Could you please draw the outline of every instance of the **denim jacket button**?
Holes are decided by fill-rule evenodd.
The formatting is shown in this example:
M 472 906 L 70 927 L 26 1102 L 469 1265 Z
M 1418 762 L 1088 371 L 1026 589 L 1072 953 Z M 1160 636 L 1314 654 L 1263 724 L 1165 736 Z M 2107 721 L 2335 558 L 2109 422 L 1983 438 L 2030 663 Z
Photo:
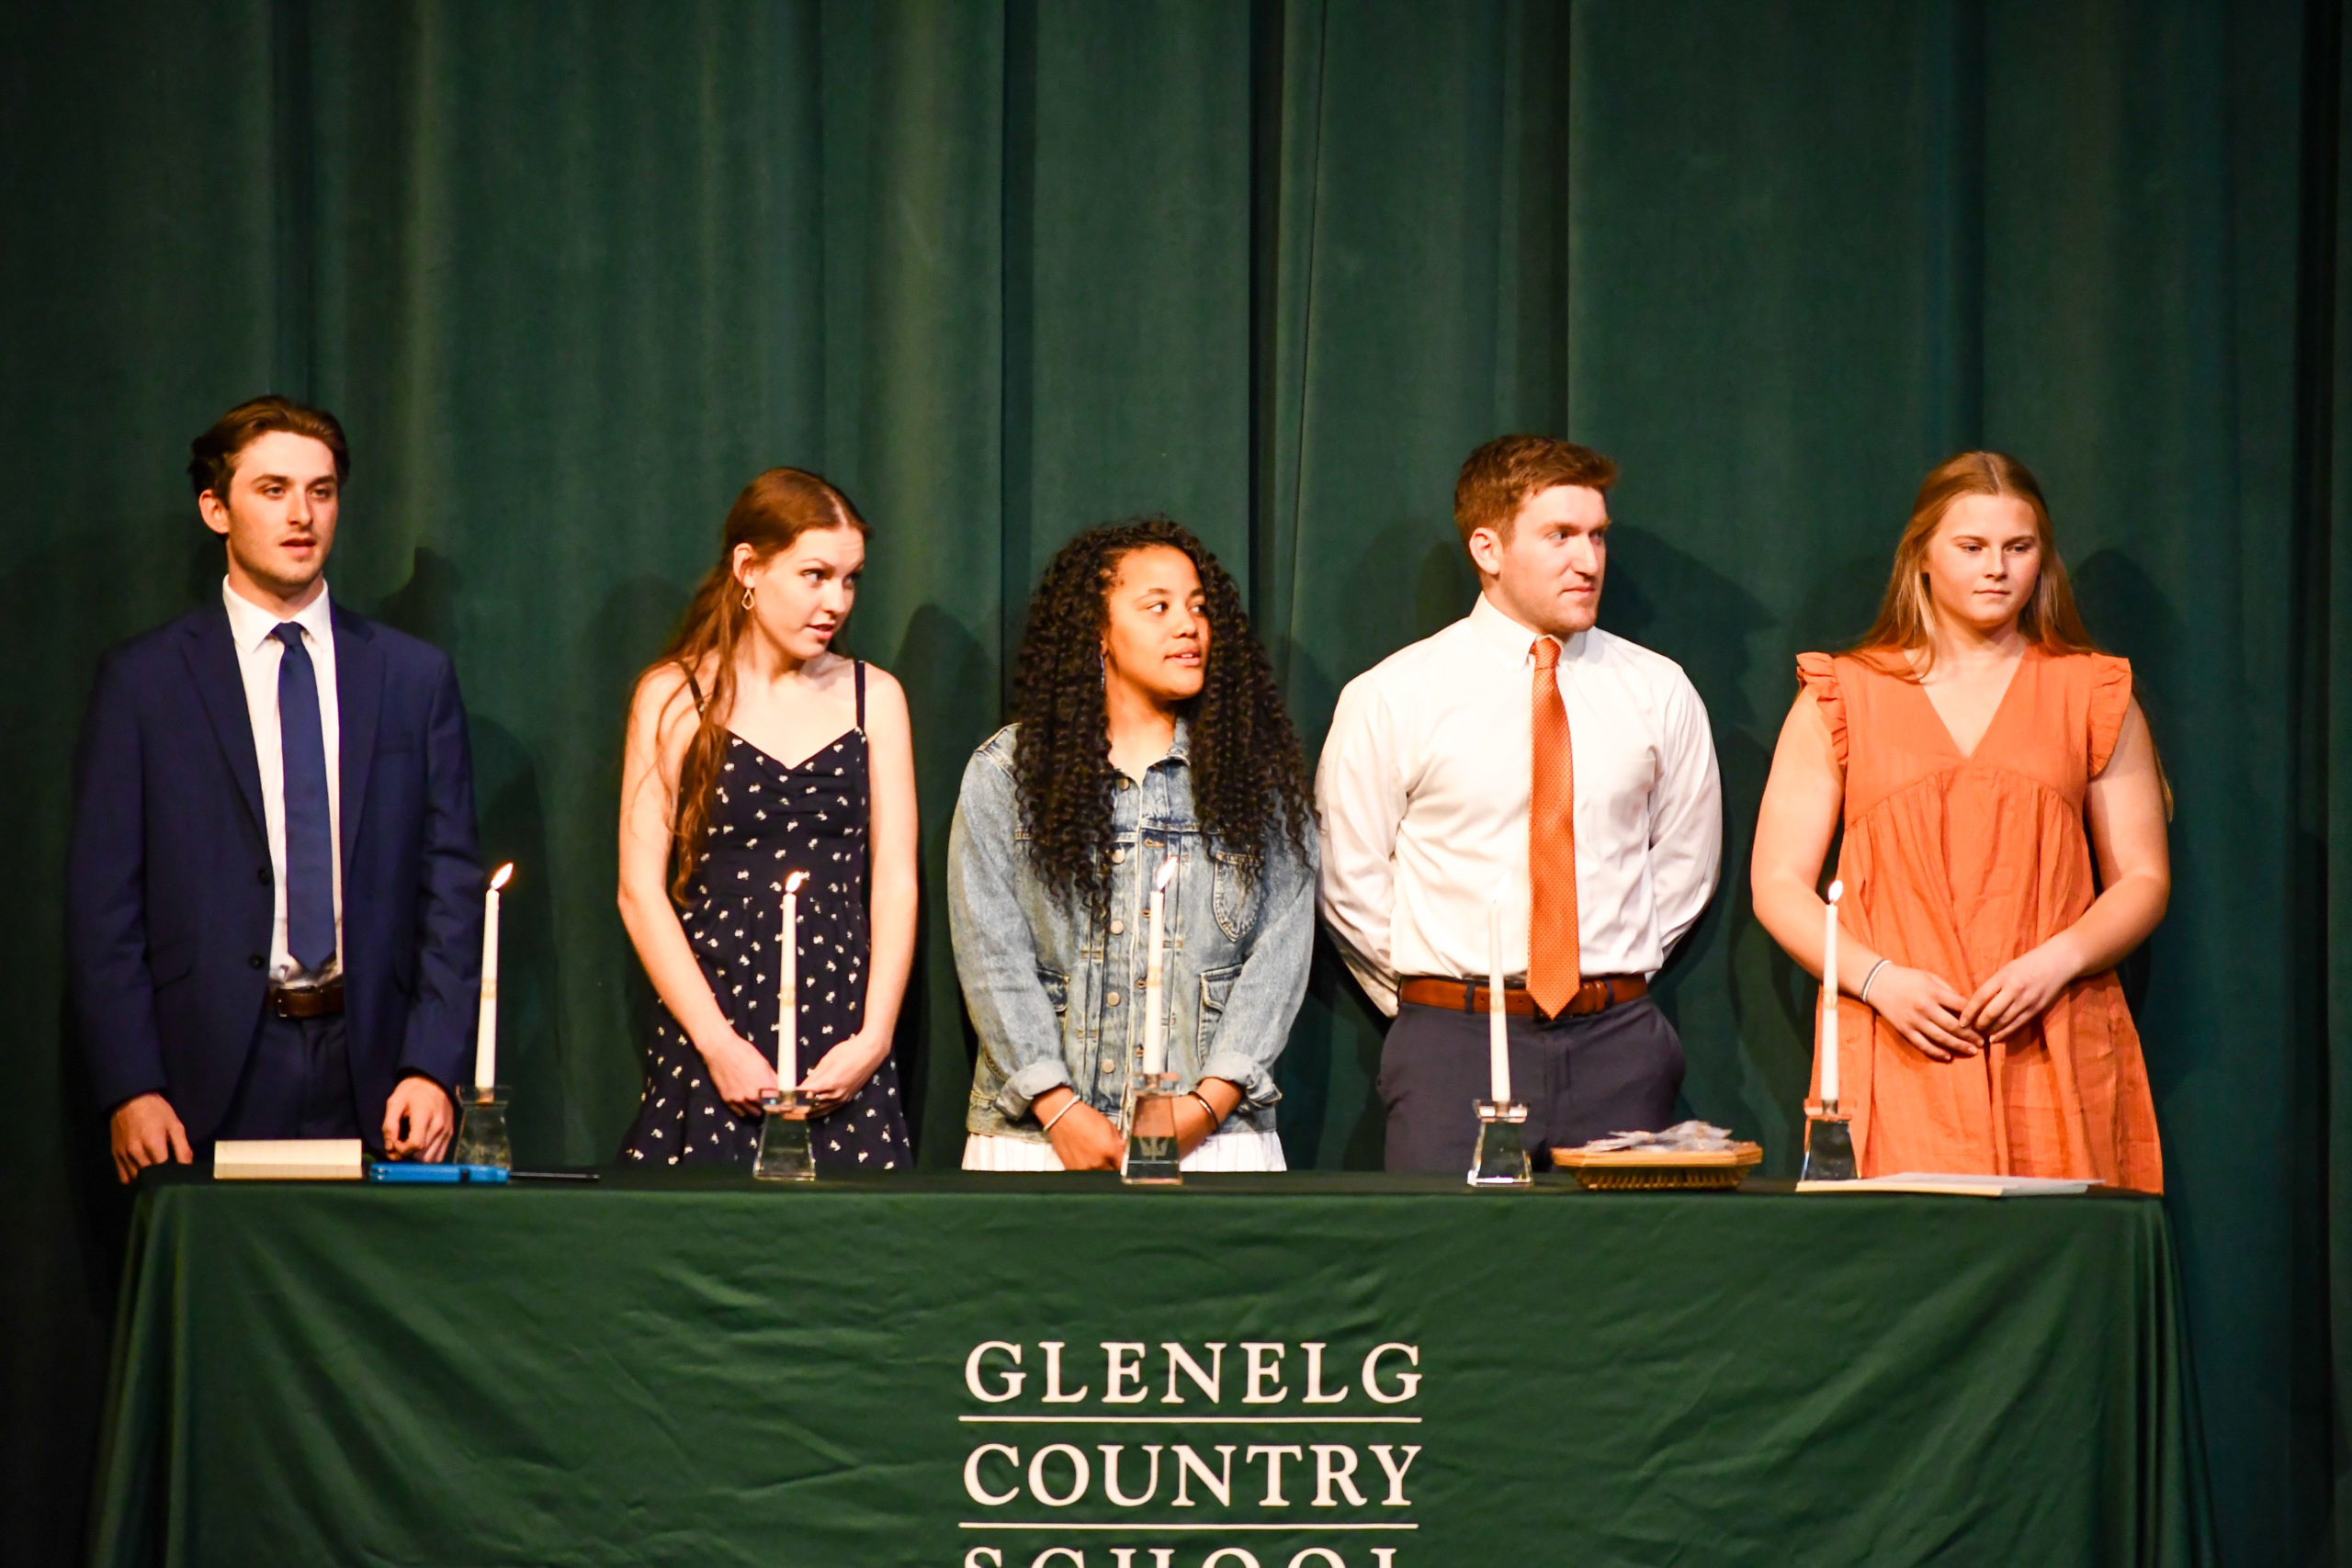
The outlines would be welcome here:
M 1113 991 L 1107 994 L 1105 1000 L 1105 1006 L 1114 1008 L 1120 1005 L 1121 998 L 1120 993 Z
M 1123 863 L 1125 857 L 1124 848 L 1114 848 L 1111 854 L 1111 859 L 1114 863 Z
M 1101 1070 L 1103 1075 L 1108 1076 L 1115 1074 L 1117 1066 L 1117 1058 L 1111 1055 L 1105 1055 L 1101 1059 Z
M 1124 920 L 1114 919 L 1110 922 L 1109 931 L 1111 935 L 1115 936 L 1123 934 L 1124 931 Z

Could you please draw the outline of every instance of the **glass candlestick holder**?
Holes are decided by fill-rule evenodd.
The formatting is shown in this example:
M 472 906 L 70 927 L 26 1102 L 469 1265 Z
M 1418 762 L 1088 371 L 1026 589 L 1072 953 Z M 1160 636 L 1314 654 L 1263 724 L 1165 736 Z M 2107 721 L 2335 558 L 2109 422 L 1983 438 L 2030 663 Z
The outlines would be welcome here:
M 799 1089 L 778 1089 L 763 1092 L 761 1099 L 763 1123 L 752 1173 L 756 1179 L 778 1181 L 813 1181 L 816 1177 L 810 1123 L 811 1106 L 808 1097 Z
M 1849 1181 L 1857 1179 L 1858 1173 L 1849 1117 L 1842 1112 L 1837 1100 L 1808 1102 L 1803 1166 L 1800 1178 L 1802 1181 Z
M 1477 1138 L 1467 1179 L 1470 1185 L 1524 1187 L 1532 1184 L 1531 1161 L 1524 1142 L 1524 1128 L 1528 1116 L 1528 1106 L 1519 1102 L 1476 1100 L 1474 1105 L 1478 1122 Z
M 512 1170 L 511 1141 L 508 1125 L 509 1090 L 505 1086 L 468 1086 L 458 1089 L 459 1128 L 449 1156 L 451 1164 Z
M 1173 1074 L 1149 1074 L 1138 1070 L 1131 1085 L 1120 1179 L 1126 1184 L 1179 1185 L 1182 1181 L 1176 1120 L 1179 1080 Z

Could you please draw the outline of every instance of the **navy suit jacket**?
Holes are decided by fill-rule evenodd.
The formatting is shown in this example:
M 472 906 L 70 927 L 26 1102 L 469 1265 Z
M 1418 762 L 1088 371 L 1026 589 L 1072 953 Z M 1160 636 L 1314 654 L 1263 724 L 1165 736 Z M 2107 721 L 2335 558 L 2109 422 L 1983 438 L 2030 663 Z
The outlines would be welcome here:
M 109 1109 L 147 1091 L 164 1092 L 196 1143 L 209 1140 L 230 1105 L 256 1032 L 266 993 L 275 898 L 254 740 L 227 611 L 219 601 L 110 650 L 102 661 L 80 736 L 67 881 L 67 953 L 74 1003 L 100 1104 Z M 371 1145 L 379 1139 L 382 1109 L 398 1079 L 413 1072 L 448 1088 L 458 1082 L 475 1029 L 483 908 L 466 718 L 451 663 L 439 649 L 336 605 L 334 610 L 339 726 L 339 816 L 346 1031 L 359 1120 Z

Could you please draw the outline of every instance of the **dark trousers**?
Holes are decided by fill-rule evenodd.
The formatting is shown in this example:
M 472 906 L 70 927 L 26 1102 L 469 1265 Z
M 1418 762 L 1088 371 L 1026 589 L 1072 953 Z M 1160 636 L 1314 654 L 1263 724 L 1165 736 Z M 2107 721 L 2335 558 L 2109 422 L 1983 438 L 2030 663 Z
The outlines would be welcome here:
M 380 1126 L 368 1126 L 358 1114 L 351 1076 L 345 1019 L 340 1015 L 298 1020 L 281 1018 L 265 1010 L 235 1093 L 214 1139 L 366 1138 L 371 1149 L 380 1144 Z M 209 1147 L 197 1151 L 199 1158 L 209 1157 Z
M 1685 1063 L 1678 1034 L 1653 1001 L 1646 997 L 1583 1017 L 1547 1021 L 1532 1016 L 1507 1020 L 1513 1094 L 1530 1109 L 1523 1136 L 1537 1168 L 1549 1168 L 1549 1147 L 1573 1145 L 1619 1131 L 1658 1130 L 1671 1124 Z M 1406 1004 L 1385 1037 L 1377 1089 L 1386 1108 L 1385 1169 L 1399 1172 L 1464 1172 L 1469 1166 L 1477 1135 L 1474 1102 L 1490 1097 L 1488 1019 L 1483 1014 Z

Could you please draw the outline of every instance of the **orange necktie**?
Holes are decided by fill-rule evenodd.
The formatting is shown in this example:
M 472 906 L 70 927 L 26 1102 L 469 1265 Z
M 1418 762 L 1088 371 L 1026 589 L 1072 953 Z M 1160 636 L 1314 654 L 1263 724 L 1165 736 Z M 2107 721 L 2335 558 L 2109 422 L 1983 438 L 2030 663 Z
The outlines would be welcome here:
M 1533 645 L 1532 727 L 1532 772 L 1530 813 L 1531 919 L 1528 987 L 1532 1001 L 1547 1015 L 1557 1016 L 1576 995 L 1581 984 L 1573 807 L 1573 764 L 1568 724 L 1556 677 L 1561 645 L 1544 637 Z

